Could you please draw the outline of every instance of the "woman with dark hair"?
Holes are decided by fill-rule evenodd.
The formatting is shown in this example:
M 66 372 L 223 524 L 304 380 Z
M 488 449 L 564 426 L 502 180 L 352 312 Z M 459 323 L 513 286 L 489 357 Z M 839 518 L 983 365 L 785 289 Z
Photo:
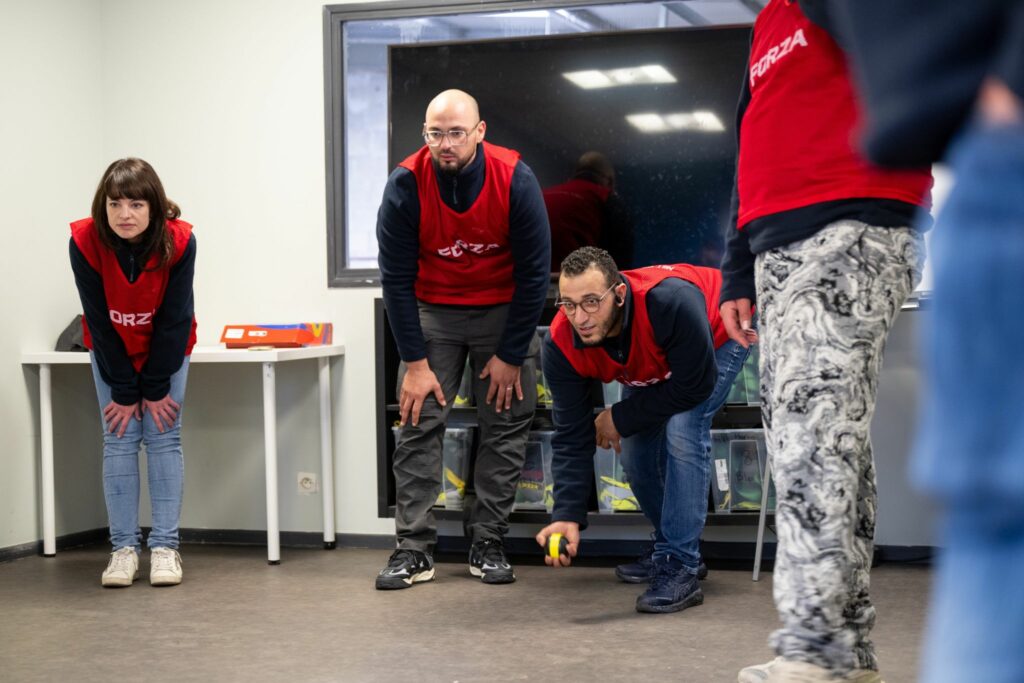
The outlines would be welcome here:
M 153 525 L 147 541 L 151 554 L 151 585 L 177 585 L 182 579 L 178 532 L 183 486 L 183 456 L 180 437 L 181 417 L 190 354 L 196 339 L 193 297 L 193 283 L 196 243 L 189 223 L 179 220 L 180 208 L 166 197 L 160 178 L 146 161 L 128 157 L 112 163 L 104 173 L 94 196 L 91 216 L 71 224 L 70 259 L 83 308 L 84 341 L 90 356 L 104 429 L 103 481 L 113 552 L 100 582 L 107 587 L 130 586 L 138 576 L 142 534 L 139 525 L 139 446 L 145 443 Z

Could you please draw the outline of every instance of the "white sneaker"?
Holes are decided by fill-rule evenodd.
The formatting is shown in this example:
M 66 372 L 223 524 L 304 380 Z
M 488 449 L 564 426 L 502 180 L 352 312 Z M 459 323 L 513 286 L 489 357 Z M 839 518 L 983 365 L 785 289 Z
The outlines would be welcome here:
M 154 586 L 164 586 L 181 584 L 183 573 L 180 555 L 176 550 L 165 547 L 158 547 L 151 550 L 151 560 L 150 583 Z
M 739 672 L 738 683 L 831 683 L 837 681 L 848 683 L 884 683 L 878 671 L 864 669 L 854 669 L 842 677 L 822 667 L 805 662 L 784 660 L 781 656 L 765 664 L 746 667 Z
M 124 587 L 131 586 L 133 582 L 139 578 L 139 556 L 133 547 L 123 547 L 111 553 L 109 562 L 101 577 L 102 587 Z

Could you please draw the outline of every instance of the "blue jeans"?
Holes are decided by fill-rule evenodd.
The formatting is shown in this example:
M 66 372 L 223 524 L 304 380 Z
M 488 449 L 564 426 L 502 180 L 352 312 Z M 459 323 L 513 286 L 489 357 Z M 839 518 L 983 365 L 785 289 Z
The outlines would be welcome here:
M 913 462 L 914 481 L 945 506 L 940 534 L 941 551 L 934 583 L 921 678 L 928 683 L 971 681 L 1006 683 L 1024 680 L 1024 508 L 1024 355 L 1014 349 L 1024 330 L 1019 301 L 1024 287 L 1024 207 L 1018 194 L 1024 185 L 1024 125 L 989 128 L 978 125 L 968 129 L 953 146 L 949 160 L 957 180 L 937 221 L 931 244 L 934 274 L 934 305 L 923 318 L 922 335 L 928 384 Z
M 140 476 L 138 456 L 141 443 L 146 445 L 149 492 L 152 508 L 152 528 L 147 540 L 149 549 L 160 547 L 177 548 L 179 544 L 178 531 L 183 491 L 183 454 L 180 435 L 182 411 L 179 411 L 175 425 L 161 433 L 150 415 L 145 413 L 141 422 L 132 418 L 122 438 L 109 433 L 102 417 L 103 408 L 111 402 L 111 389 L 101 378 L 94 356 L 90 354 L 104 434 L 103 467 L 103 486 L 109 521 L 111 541 L 114 551 L 127 546 L 140 550 L 142 537 L 139 521 Z M 170 377 L 170 395 L 183 409 L 189 359 L 186 355 L 181 368 Z
M 731 339 L 715 351 L 718 373 L 715 387 L 710 397 L 690 410 L 675 414 L 659 426 L 622 439 L 622 462 L 632 490 L 644 513 L 655 529 L 654 558 L 659 559 L 670 555 L 682 561 L 688 571 L 696 573 L 700 564 L 699 541 L 706 519 L 710 483 L 711 441 L 710 433 L 712 418 L 725 401 L 749 351 Z M 623 387 L 623 399 L 636 392 L 649 390 L 644 388 Z

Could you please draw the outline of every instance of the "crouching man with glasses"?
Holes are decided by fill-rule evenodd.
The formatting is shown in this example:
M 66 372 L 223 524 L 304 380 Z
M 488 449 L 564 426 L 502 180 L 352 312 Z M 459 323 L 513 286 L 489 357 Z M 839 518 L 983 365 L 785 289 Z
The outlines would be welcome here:
M 433 550 L 438 538 L 433 508 L 440 490 L 444 433 L 468 356 L 477 406 L 478 435 L 473 480 L 475 495 L 464 500 L 464 529 L 472 543 L 468 570 L 487 584 L 512 583 L 516 578 L 502 548 L 536 403 L 536 358 L 539 348 L 536 331 L 548 288 L 550 260 L 550 229 L 540 186 L 517 152 L 483 142 L 486 129 L 474 97 L 456 89 L 438 94 L 428 105 L 422 133 L 425 145 L 403 161 L 388 178 L 378 216 L 379 263 L 385 307 L 402 362 L 397 381 L 401 428 L 397 432 L 393 463 L 396 486 L 396 549 L 375 580 L 377 589 L 402 589 L 434 578 Z
M 652 266 L 620 272 L 606 251 L 586 246 L 569 254 L 561 263 L 558 308 L 542 347 L 543 371 L 553 397 L 553 450 L 554 504 L 551 522 L 535 538 L 546 549 L 549 536 L 557 532 L 566 537 L 568 554 L 545 558 L 548 566 L 569 566 L 578 549 L 581 529 L 586 527 L 587 505 L 594 477 L 595 446 L 619 452 L 634 495 L 654 528 L 654 546 L 635 562 L 619 566 L 615 572 L 622 581 L 650 584 L 636 602 L 637 612 L 675 612 L 704 602 L 699 582 L 707 574 L 698 550 L 708 506 L 712 417 L 723 404 L 749 351 L 728 337 L 717 309 L 722 280 L 719 270 L 682 264 Z M 593 380 L 623 383 L 622 400 L 595 416 L 590 390 Z

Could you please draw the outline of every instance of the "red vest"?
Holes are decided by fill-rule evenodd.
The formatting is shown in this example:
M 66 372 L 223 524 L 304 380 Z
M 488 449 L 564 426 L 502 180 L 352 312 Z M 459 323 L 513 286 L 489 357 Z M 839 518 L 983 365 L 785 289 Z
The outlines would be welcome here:
M 71 223 L 72 235 L 75 243 L 91 267 L 101 274 L 111 323 L 124 343 L 127 354 L 136 372 L 140 372 L 148 356 L 153 329 L 153 319 L 163 300 L 171 267 L 180 259 L 188 244 L 192 226 L 182 220 L 167 220 L 166 227 L 173 237 L 175 255 L 168 267 L 152 270 L 160 258 L 155 253 L 134 283 L 129 283 L 120 266 L 115 253 L 101 242 L 92 217 Z M 185 354 L 189 356 L 196 342 L 196 322 L 194 318 Z M 93 345 L 87 324 L 83 315 L 83 340 L 86 347 L 92 349 Z
M 929 168 L 899 171 L 884 170 L 869 164 L 856 148 L 861 116 L 843 52 L 826 32 L 806 18 L 795 1 L 771 0 L 756 18 L 749 64 L 750 101 L 741 121 L 738 167 L 739 227 L 767 215 L 827 201 L 856 198 L 891 199 L 929 207 L 932 178 Z
M 550 222 L 552 246 L 552 270 L 557 272 L 563 258 L 576 249 L 585 246 L 598 246 L 601 242 L 604 218 L 604 205 L 611 192 L 610 188 L 582 179 L 572 179 L 566 182 L 544 190 L 543 196 Z
M 412 171 L 416 178 L 420 208 L 418 273 L 415 288 L 416 297 L 425 302 L 438 304 L 493 305 L 511 301 L 514 289 L 512 256 L 509 244 L 509 198 L 512 174 L 520 156 L 518 152 L 484 142 L 483 147 L 485 160 L 485 179 L 480 193 L 470 208 L 462 213 L 455 212 L 440 198 L 434 166 L 429 149 L 426 145 L 399 165 Z
M 716 269 L 681 264 L 652 266 L 621 272 L 630 285 L 633 299 L 629 357 L 624 365 L 612 360 L 605 350 L 599 347 L 575 347 L 572 325 L 560 309 L 549 327 L 552 339 L 581 377 L 598 379 L 605 383 L 614 380 L 633 386 L 645 386 L 667 380 L 671 375 L 664 350 L 657 345 L 646 305 L 647 292 L 666 278 L 678 278 L 692 283 L 700 289 L 704 296 L 715 348 L 721 347 L 728 339 L 717 305 L 722 282 L 721 272 Z

